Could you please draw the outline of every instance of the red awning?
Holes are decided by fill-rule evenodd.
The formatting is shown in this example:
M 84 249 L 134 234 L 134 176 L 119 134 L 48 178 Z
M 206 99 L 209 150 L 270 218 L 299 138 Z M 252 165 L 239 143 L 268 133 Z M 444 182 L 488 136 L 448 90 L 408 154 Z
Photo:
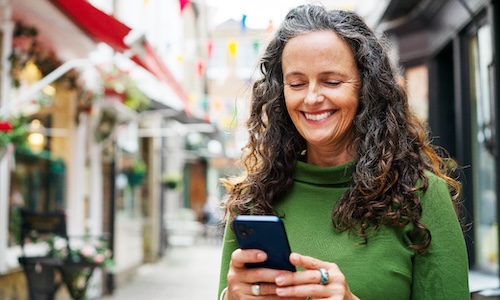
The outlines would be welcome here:
M 91 4 L 84 0 L 50 0 L 74 21 L 82 30 L 86 32 L 97 41 L 106 43 L 119 52 L 124 52 L 131 49 L 123 40 L 131 32 L 130 28 L 113 17 L 96 8 Z M 143 44 L 144 50 L 142 54 L 136 53 L 130 58 L 135 62 L 169 85 L 178 97 L 186 103 L 188 99 L 187 93 L 175 78 L 156 52 L 148 42 L 144 39 Z
M 158 78 L 163 81 L 169 83 L 169 85 L 178 97 L 179 96 L 186 104 L 188 99 L 188 95 L 180 84 L 176 80 L 172 74 L 159 56 L 151 45 L 145 40 L 144 40 L 143 44 L 145 52 L 141 55 L 137 54 L 132 57 L 132 60 L 153 74 Z M 187 105 L 184 109 L 188 109 Z

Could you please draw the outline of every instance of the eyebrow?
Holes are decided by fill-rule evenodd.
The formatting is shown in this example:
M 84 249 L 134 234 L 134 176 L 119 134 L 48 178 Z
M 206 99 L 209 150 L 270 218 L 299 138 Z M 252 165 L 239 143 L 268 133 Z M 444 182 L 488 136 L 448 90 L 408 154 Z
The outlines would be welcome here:
M 347 74 L 343 72 L 337 71 L 324 71 L 326 72 L 321 72 L 320 75 L 335 75 L 345 77 L 347 77 Z M 297 71 L 294 71 L 284 74 L 284 78 L 290 77 L 291 76 L 300 75 L 304 75 L 304 73 Z

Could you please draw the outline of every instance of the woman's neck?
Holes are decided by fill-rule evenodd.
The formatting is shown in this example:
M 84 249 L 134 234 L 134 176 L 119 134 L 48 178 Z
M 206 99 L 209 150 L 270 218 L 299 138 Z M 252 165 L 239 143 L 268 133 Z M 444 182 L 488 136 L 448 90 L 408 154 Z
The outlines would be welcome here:
M 325 150 L 314 147 L 308 147 L 307 151 L 305 154 L 306 158 L 305 161 L 309 164 L 315 165 L 317 166 L 328 167 L 340 165 L 352 161 L 355 157 L 354 153 L 350 153 L 348 149 L 341 150 L 337 149 L 333 150 Z

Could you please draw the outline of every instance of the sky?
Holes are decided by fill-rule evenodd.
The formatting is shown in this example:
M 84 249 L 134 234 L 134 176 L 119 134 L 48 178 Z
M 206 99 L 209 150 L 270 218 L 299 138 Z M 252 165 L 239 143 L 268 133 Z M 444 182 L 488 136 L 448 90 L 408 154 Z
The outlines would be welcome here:
M 250 28 L 261 29 L 267 27 L 270 19 L 275 24 L 279 24 L 286 14 L 289 9 L 300 4 L 314 2 L 319 2 L 330 8 L 353 9 L 357 9 L 359 1 L 363 1 L 363 6 L 366 7 L 368 3 L 374 3 L 378 0 L 205 0 L 208 6 L 212 8 L 213 14 L 214 25 L 217 25 L 229 19 L 241 20 L 243 15 L 246 15 L 246 26 Z

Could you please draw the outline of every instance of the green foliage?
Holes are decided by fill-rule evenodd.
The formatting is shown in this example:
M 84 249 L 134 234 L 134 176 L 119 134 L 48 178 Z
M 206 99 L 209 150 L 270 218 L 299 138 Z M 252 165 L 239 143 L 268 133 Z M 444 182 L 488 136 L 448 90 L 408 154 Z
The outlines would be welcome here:
M 182 185 L 182 181 L 183 179 L 181 174 L 176 172 L 169 172 L 171 173 L 166 173 L 162 175 L 162 184 L 166 187 L 170 189 L 180 189 Z
M 25 147 L 28 135 L 29 134 L 26 123 L 26 118 L 23 116 L 20 117 L 11 119 L 12 120 L 6 120 L 0 121 L 0 148 L 6 147 L 7 145 L 11 143 L 19 147 Z
M 140 173 L 144 174 L 146 171 L 146 167 L 147 169 L 145 162 L 141 159 L 136 159 L 132 165 L 132 170 L 136 173 Z

